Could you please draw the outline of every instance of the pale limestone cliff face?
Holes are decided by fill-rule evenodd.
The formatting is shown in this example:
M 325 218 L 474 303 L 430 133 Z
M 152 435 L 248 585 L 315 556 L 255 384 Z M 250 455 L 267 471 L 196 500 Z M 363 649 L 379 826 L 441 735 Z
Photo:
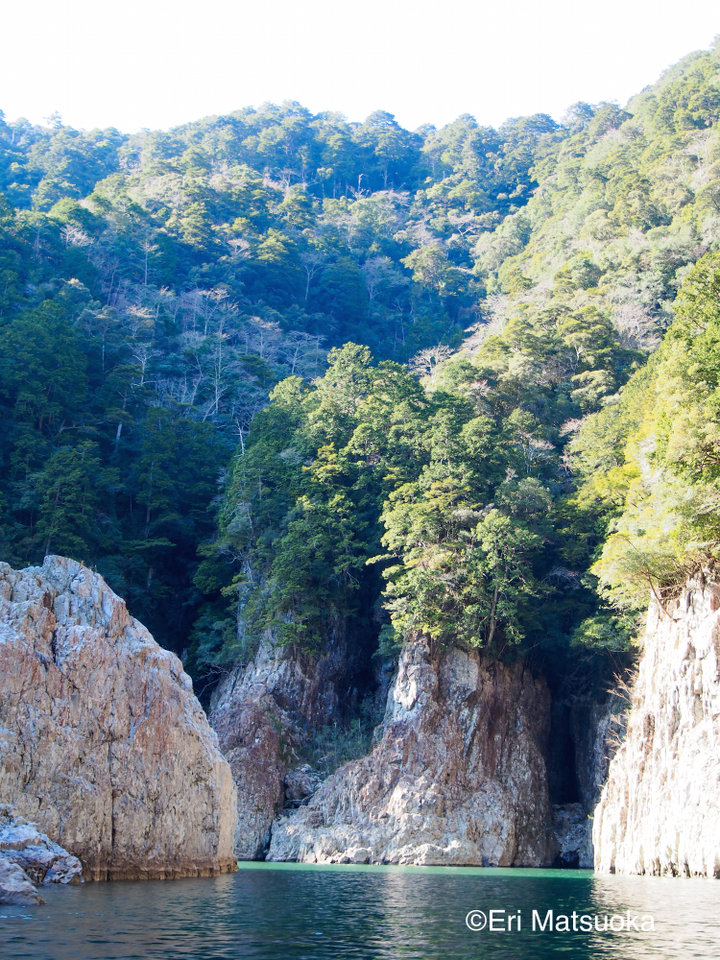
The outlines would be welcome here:
M 626 739 L 610 764 L 608 779 L 594 816 L 593 837 L 596 871 L 636 874 L 720 876 L 720 586 L 694 580 L 664 614 L 654 602 L 650 608 L 637 679 L 633 687 Z
M 0 799 L 80 858 L 87 879 L 156 878 L 214 874 L 234 868 L 232 847 L 235 824 L 235 792 L 230 771 L 178 658 L 161 648 L 99 576 L 75 561 L 49 556 L 42 566 L 14 572 L 7 564 L 0 564 Z
M 326 653 L 312 658 L 287 648 L 274 646 L 270 638 L 266 638 L 253 660 L 247 666 L 235 668 L 221 683 L 214 699 L 209 721 L 217 733 L 220 747 L 230 764 L 237 787 L 238 803 L 235 855 L 240 859 L 256 859 L 262 855 L 268 844 L 271 824 L 286 803 L 288 786 L 292 781 L 291 794 L 297 787 L 297 751 L 304 746 L 318 728 L 331 722 L 339 713 L 339 689 L 348 667 L 342 643 L 334 642 Z
M 540 865 L 552 860 L 551 817 L 544 757 L 549 726 L 550 697 L 546 685 L 521 664 L 495 664 L 479 654 L 455 649 L 437 652 L 422 640 L 405 647 L 389 700 L 382 738 L 369 756 L 345 765 L 327 779 L 305 806 L 273 826 L 268 859 L 314 862 L 382 862 L 428 864 Z

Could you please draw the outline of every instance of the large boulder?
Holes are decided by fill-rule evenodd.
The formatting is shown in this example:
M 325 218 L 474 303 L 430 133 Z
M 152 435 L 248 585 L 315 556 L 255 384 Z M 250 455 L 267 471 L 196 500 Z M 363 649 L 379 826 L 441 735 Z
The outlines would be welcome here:
M 18 905 L 23 906 L 41 904 L 45 902 L 25 872 L 19 864 L 0 856 L 0 904 Z
M 654 600 L 650 607 L 637 678 L 633 686 L 626 738 L 610 764 L 608 778 L 594 815 L 593 838 L 596 871 L 638 874 L 720 877 L 720 586 L 698 579 L 690 582 L 680 597 L 662 610 Z
M 503 664 L 476 652 L 456 649 L 437 650 L 421 637 L 403 649 L 380 741 L 370 755 L 345 765 L 323 783 L 306 805 L 274 824 L 268 859 L 316 862 L 379 862 L 430 864 L 542 865 L 555 859 L 545 758 L 549 728 L 550 697 L 546 684 L 521 663 Z
M 18 571 L 0 563 L 0 798 L 80 859 L 87 879 L 152 878 L 209 875 L 234 869 L 233 842 L 236 814 L 236 797 L 231 772 L 179 660 L 157 644 L 100 577 L 76 561 L 50 555 L 41 566 Z
M 14 815 L 11 807 L 6 804 L 0 804 L 0 858 L 17 863 L 35 884 L 74 884 L 82 881 L 82 866 L 79 860 L 40 831 L 36 825 Z

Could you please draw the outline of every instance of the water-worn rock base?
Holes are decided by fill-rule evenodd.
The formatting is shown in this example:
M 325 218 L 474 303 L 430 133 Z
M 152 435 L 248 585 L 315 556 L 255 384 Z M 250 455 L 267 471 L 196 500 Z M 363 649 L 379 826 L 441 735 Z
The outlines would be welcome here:
M 477 652 L 454 649 L 438 651 L 422 638 L 403 649 L 381 738 L 371 755 L 345 765 L 323 783 L 306 805 L 274 824 L 268 859 L 316 862 L 374 862 L 433 864 L 541 865 L 553 861 L 556 851 L 551 838 L 551 817 L 545 760 L 549 722 L 550 699 L 546 684 L 521 663 L 508 665 L 491 661 Z
M 594 815 L 593 838 L 596 870 L 602 872 L 719 877 L 720 867 L 720 586 L 697 579 L 663 612 L 655 602 L 651 603 L 637 679 L 634 685 L 626 739 L 610 764 L 608 779 Z
M 213 874 L 234 869 L 233 844 L 237 802 L 231 773 L 179 660 L 158 645 L 99 576 L 75 561 L 48 556 L 42 566 L 16 571 L 0 563 L 0 799 L 12 803 L 17 814 L 32 822 L 82 861 L 86 879 L 159 878 Z

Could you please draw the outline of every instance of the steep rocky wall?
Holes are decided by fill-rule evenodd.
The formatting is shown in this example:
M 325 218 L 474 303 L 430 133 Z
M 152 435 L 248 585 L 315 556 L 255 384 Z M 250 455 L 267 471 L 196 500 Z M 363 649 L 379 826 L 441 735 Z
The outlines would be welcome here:
M 611 693 L 601 699 L 585 698 L 577 700 L 571 708 L 569 719 L 575 751 L 576 771 L 580 801 L 587 812 L 592 814 L 600 796 L 602 788 L 607 779 L 609 765 L 619 745 L 620 739 L 624 735 L 627 707 L 627 702 L 621 697 Z
M 720 642 L 720 586 L 698 580 L 690 582 L 678 600 L 668 606 L 666 615 L 654 601 L 650 606 L 638 675 L 633 687 L 626 739 L 610 764 L 608 778 L 594 816 L 593 837 L 596 871 L 635 874 L 720 876 L 720 672 L 718 659 Z
M 549 723 L 550 698 L 545 684 L 520 663 L 506 665 L 488 660 L 477 652 L 454 649 L 435 652 L 427 642 L 420 640 L 405 647 L 390 698 L 381 740 L 369 756 L 348 764 L 329 777 L 304 807 L 274 824 L 268 859 L 319 862 L 381 862 L 443 864 L 539 865 L 552 861 L 551 818 L 545 761 Z
M 220 747 L 230 764 L 238 790 L 238 814 L 234 853 L 241 859 L 254 859 L 262 855 L 268 843 L 271 824 L 284 807 L 288 777 L 298 764 L 298 754 L 317 729 L 336 720 L 342 711 L 340 701 L 341 691 L 347 684 L 348 664 L 343 638 L 335 635 L 325 652 L 314 657 L 286 647 L 276 647 L 268 636 L 250 663 L 234 670 L 221 682 L 213 701 L 210 722 L 217 733 Z
M 0 801 L 12 803 L 17 814 L 38 824 L 39 828 L 81 859 L 87 879 L 169 877 L 211 874 L 234 869 L 232 848 L 236 811 L 232 775 L 178 658 L 158 646 L 144 627 L 129 615 L 125 605 L 96 574 L 72 560 L 48 556 L 42 566 L 16 571 L 0 563 Z

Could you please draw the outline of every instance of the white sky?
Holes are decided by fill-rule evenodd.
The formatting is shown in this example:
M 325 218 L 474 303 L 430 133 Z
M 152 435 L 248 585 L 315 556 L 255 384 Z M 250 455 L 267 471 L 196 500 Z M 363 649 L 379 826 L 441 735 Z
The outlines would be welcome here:
M 359 121 L 378 108 L 393 113 L 403 126 L 413 129 L 424 123 L 445 124 L 466 111 L 483 123 L 497 125 L 508 117 L 545 111 L 558 118 L 576 101 L 614 100 L 623 104 L 688 52 L 709 47 L 720 31 L 719 0 L 361 0 L 193 0 L 27 0 L 6 5 L 2 18 L 3 41 L 0 56 L 0 108 L 11 121 L 21 116 L 38 123 L 57 110 L 65 122 L 78 127 L 115 126 L 124 131 L 166 127 L 268 101 L 297 100 L 313 112 L 333 110 Z

